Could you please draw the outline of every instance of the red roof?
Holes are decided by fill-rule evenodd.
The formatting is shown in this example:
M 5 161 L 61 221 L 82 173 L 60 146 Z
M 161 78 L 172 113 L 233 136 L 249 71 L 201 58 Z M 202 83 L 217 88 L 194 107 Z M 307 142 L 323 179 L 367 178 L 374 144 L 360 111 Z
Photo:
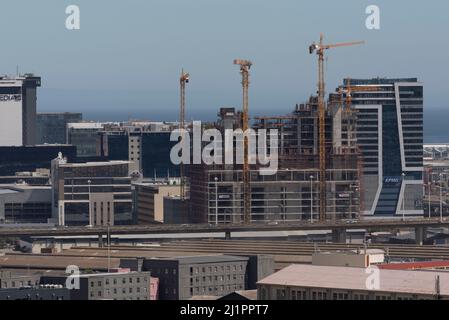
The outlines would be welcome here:
M 422 269 L 443 268 L 449 268 L 449 260 L 446 260 L 442 261 L 425 261 L 421 262 L 403 263 L 393 263 L 377 265 L 380 269 L 399 270 L 409 270 Z

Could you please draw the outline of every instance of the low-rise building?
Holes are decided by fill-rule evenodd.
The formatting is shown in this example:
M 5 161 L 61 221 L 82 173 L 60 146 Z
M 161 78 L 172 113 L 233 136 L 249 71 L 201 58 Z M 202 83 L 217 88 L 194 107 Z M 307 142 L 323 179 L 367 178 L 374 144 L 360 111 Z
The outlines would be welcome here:
M 21 223 L 47 223 L 52 218 L 51 201 L 51 186 L 32 186 L 25 184 L 9 184 L 7 185 L 0 185 L 0 224 L 5 223 L 10 223 L 14 224 Z
M 14 289 L 26 287 L 33 287 L 38 285 L 40 278 L 40 274 L 36 273 L 25 272 L 6 270 L 0 270 L 0 289 Z
M 146 272 L 128 272 L 89 274 L 83 274 L 79 276 L 79 289 L 70 289 L 70 295 L 72 300 L 150 300 L 150 273 Z M 66 285 L 67 276 L 43 276 L 41 279 L 41 284 L 62 285 Z
M 246 285 L 248 257 L 242 257 L 222 255 L 213 255 L 209 256 L 200 256 L 169 258 L 139 259 L 124 259 L 121 263 L 121 267 L 129 267 L 133 270 L 140 268 L 151 273 L 155 277 L 159 278 L 159 298 L 162 300 L 187 300 L 193 296 L 204 295 L 209 295 L 222 296 L 237 290 L 244 290 Z
M 274 264 L 272 256 L 260 255 L 235 256 L 225 255 L 208 255 L 198 256 L 165 257 L 146 259 L 148 258 L 122 259 L 120 263 L 122 267 L 137 271 L 143 270 L 151 272 L 152 276 L 159 278 L 159 299 L 164 300 L 184 300 L 200 296 L 213 296 L 220 297 L 239 290 L 252 290 L 256 289 L 256 283 L 274 272 Z
M 379 264 L 384 263 L 385 258 L 385 254 L 383 250 L 377 249 L 368 249 L 364 250 L 352 250 L 346 251 L 324 252 L 315 252 L 312 256 L 312 265 L 325 266 L 333 266 L 356 267 L 365 268 L 370 266 Z
M 15 289 L 0 289 L 0 300 L 56 300 L 70 300 L 70 294 L 68 289 L 60 286 L 44 286 L 40 287 L 34 287 Z
M 392 270 L 373 268 L 368 273 L 366 268 L 337 267 L 305 265 L 292 265 L 273 274 L 258 282 L 258 300 L 409 300 L 432 299 L 449 299 L 449 273 L 433 271 L 414 271 Z

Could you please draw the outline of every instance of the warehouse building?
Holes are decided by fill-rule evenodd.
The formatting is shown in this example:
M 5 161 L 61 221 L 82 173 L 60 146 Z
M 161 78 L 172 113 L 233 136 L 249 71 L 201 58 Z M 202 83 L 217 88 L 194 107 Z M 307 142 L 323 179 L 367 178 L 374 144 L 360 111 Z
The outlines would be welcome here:
M 414 300 L 449 299 L 449 274 L 445 272 L 427 271 L 410 271 L 379 269 L 375 268 L 371 269 L 361 268 L 302 265 L 292 265 L 273 274 L 258 282 L 258 300 Z

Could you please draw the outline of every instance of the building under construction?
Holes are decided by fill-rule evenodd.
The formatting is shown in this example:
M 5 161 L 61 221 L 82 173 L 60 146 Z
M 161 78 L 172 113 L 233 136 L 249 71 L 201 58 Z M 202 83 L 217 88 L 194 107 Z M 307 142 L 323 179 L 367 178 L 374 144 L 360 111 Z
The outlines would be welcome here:
M 278 169 L 275 175 L 260 175 L 260 165 L 249 165 L 251 198 L 250 210 L 252 223 L 263 222 L 297 222 L 302 220 L 315 221 L 320 220 L 320 178 L 319 139 L 319 116 L 317 98 L 312 96 L 306 104 L 297 105 L 293 113 L 283 116 L 261 117 L 254 118 L 252 129 L 278 129 Z M 325 127 L 326 163 L 326 179 L 325 218 L 329 220 L 339 219 L 358 218 L 363 201 L 359 198 L 361 168 L 359 155 L 354 139 L 354 113 L 346 111 L 337 96 L 331 96 L 326 112 Z M 195 223 L 244 223 L 244 219 L 243 165 L 201 165 L 191 166 L 189 170 L 190 188 L 191 220 Z M 242 127 L 241 114 L 232 108 L 221 108 L 216 128 L 222 131 L 229 129 L 237 129 Z

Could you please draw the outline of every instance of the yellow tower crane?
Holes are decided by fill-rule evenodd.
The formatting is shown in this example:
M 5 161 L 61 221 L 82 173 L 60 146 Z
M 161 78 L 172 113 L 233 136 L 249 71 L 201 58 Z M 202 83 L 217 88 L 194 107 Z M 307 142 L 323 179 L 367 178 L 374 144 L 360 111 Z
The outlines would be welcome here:
M 185 131 L 185 93 L 186 83 L 189 83 L 190 77 L 189 73 L 186 73 L 183 69 L 180 78 L 180 116 L 179 127 L 181 134 L 181 139 L 185 139 L 183 135 Z M 185 163 L 181 162 L 180 167 L 180 192 L 181 200 L 184 201 L 185 199 L 185 169 L 184 164 Z
M 321 33 L 319 44 L 313 43 L 309 47 L 309 53 L 313 54 L 315 51 L 318 56 L 318 100 L 319 122 L 319 162 L 320 194 L 320 208 L 319 217 L 320 221 L 326 220 L 326 159 L 325 136 L 325 115 L 326 111 L 325 100 L 325 86 L 324 63 L 324 52 L 329 49 L 338 47 L 359 45 L 365 43 L 362 41 L 333 44 L 323 44 L 324 35 Z
M 242 76 L 243 100 L 242 125 L 242 129 L 244 133 L 244 147 L 243 182 L 244 210 L 244 224 L 251 224 L 251 187 L 249 165 L 249 158 L 248 151 L 249 153 L 248 142 L 248 136 L 246 132 L 249 127 L 249 105 L 248 101 L 249 79 L 249 71 L 252 65 L 252 61 L 237 59 L 234 61 L 234 65 L 240 65 L 240 72 Z

